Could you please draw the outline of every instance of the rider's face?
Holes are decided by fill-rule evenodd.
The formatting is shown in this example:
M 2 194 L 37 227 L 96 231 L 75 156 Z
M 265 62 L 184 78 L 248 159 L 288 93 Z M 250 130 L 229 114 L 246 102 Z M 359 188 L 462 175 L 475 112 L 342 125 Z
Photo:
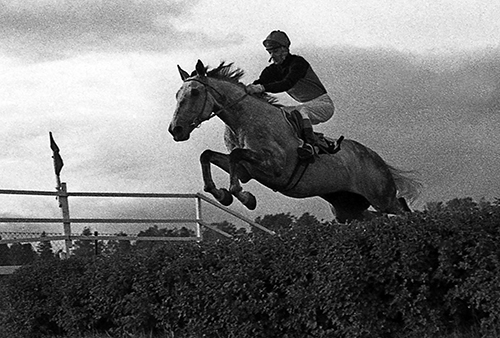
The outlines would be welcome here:
M 267 50 L 270 56 L 270 60 L 268 61 L 271 61 L 276 64 L 281 64 L 284 60 L 288 54 L 288 49 L 285 47 L 276 47 L 278 48 L 269 49 Z

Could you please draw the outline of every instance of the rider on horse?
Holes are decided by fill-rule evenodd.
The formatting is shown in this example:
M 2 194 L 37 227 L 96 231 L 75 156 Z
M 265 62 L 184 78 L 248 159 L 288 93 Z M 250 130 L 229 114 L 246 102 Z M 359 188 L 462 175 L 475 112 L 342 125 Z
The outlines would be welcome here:
M 266 92 L 275 93 L 286 92 L 300 104 L 295 107 L 300 114 L 303 120 L 303 136 L 305 143 L 297 151 L 300 158 L 305 159 L 311 158 L 315 152 L 316 138 L 314 134 L 312 125 L 328 121 L 333 116 L 334 110 L 334 105 L 325 88 L 308 62 L 303 57 L 289 53 L 290 41 L 286 33 L 276 30 L 270 33 L 263 42 L 264 45 L 271 57 L 272 64 L 264 69 L 257 80 L 247 86 L 247 92 L 251 94 Z

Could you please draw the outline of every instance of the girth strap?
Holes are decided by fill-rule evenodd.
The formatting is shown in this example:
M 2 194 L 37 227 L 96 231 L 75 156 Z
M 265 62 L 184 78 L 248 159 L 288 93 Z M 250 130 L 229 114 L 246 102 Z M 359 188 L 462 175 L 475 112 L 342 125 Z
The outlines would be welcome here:
M 283 189 L 278 189 L 278 191 L 283 192 L 288 191 L 295 188 L 302 178 L 309 165 L 312 161 L 301 161 L 299 160 L 296 165 L 287 183 Z

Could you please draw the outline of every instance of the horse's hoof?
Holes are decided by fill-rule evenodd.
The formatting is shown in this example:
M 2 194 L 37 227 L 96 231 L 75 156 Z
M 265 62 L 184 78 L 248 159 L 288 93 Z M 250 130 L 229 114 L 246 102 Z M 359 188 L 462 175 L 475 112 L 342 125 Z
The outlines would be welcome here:
M 256 199 L 253 194 L 252 194 L 248 192 L 241 192 L 238 196 L 237 194 L 238 199 L 250 210 L 254 210 L 256 207 L 256 203 L 257 205 Z
M 225 206 L 229 206 L 233 201 L 233 197 L 231 193 L 226 189 L 225 188 L 221 188 L 220 190 L 221 196 L 218 196 L 217 199 L 221 204 Z

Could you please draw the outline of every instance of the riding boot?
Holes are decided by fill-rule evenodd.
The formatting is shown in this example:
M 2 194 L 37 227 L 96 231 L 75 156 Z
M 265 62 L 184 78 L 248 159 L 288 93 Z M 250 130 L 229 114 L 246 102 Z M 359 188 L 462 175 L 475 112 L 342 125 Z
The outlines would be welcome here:
M 303 127 L 302 134 L 304 142 L 302 146 L 297 149 L 297 152 L 300 159 L 305 160 L 309 159 L 313 157 L 315 153 L 314 147 L 316 143 L 316 137 L 313 131 L 312 125 L 309 119 L 303 119 Z

